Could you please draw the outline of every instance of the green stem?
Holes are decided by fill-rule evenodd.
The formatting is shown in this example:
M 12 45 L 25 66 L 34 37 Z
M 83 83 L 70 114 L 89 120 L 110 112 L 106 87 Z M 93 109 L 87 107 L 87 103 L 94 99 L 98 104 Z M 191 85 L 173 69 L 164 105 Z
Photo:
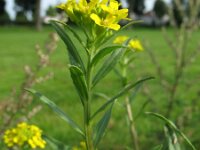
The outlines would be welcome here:
M 92 74 L 91 59 L 93 50 L 94 49 L 90 48 L 89 49 L 91 53 L 88 58 L 87 70 L 86 75 L 86 82 L 88 89 L 88 98 L 84 106 L 84 120 L 85 134 L 85 138 L 86 142 L 87 150 L 94 150 L 92 136 L 92 126 L 90 118 L 91 118 L 91 100 L 92 90 L 91 92 L 92 79 L 91 81 Z
M 139 145 L 137 133 L 134 123 L 132 114 L 132 110 L 129 97 L 127 95 L 125 98 L 125 104 L 128 118 L 129 126 L 130 133 L 132 140 L 133 149 L 138 150 L 139 150 Z M 122 85 L 124 88 L 127 84 L 127 67 L 126 60 L 123 61 L 122 74 Z
M 134 123 L 132 114 L 132 110 L 130 102 L 128 96 L 126 96 L 125 101 L 126 108 L 129 124 L 129 128 L 132 140 L 133 148 L 133 149 L 138 150 L 139 150 L 139 145 L 137 133 Z

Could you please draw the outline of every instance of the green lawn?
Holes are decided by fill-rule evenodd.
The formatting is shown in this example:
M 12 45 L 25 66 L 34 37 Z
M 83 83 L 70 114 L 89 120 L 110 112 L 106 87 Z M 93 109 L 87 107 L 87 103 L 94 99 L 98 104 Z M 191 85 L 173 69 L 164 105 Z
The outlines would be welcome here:
M 20 84 L 24 78 L 23 68 L 25 64 L 33 65 L 37 63 L 37 58 L 34 49 L 35 44 L 41 44 L 43 47 L 49 33 L 55 31 L 50 27 L 46 27 L 40 32 L 35 31 L 33 28 L 23 27 L 0 27 L 0 100 L 3 100 L 10 96 L 12 88 L 16 88 L 19 92 Z M 144 114 L 147 111 L 152 111 L 160 113 L 164 113 L 166 108 L 167 96 L 159 85 L 158 78 L 155 72 L 155 69 L 151 62 L 146 51 L 137 54 L 135 62 L 130 69 L 129 76 L 130 80 L 137 81 L 140 77 L 150 76 L 154 76 L 155 80 L 146 83 L 150 89 L 151 95 L 154 98 L 154 102 L 149 102 L 142 112 L 141 116 L 135 122 L 139 137 L 141 149 L 146 150 L 162 143 L 160 135 L 164 124 L 159 120 Z M 69 72 L 67 69 L 68 58 L 66 52 L 64 44 L 60 40 L 57 50 L 51 57 L 51 62 L 50 66 L 44 70 L 44 73 L 50 71 L 54 72 L 54 78 L 47 81 L 34 87 L 37 90 L 41 92 L 53 101 L 70 115 L 80 124 L 82 124 L 82 109 L 78 97 L 75 93 L 75 90 L 71 82 Z M 199 67 L 200 61 L 200 57 L 197 55 L 197 59 L 193 62 L 191 67 L 185 70 L 185 75 L 181 81 L 181 86 L 179 90 L 179 95 L 177 95 L 177 106 L 174 112 L 174 118 L 181 115 L 187 106 L 189 110 L 192 104 L 197 106 L 197 111 L 198 113 L 192 114 L 191 118 L 183 118 L 188 120 L 185 128 L 181 128 L 197 146 L 200 146 L 198 139 L 200 139 L 200 132 L 199 125 L 194 123 L 199 122 L 200 109 L 200 103 L 193 104 L 193 101 L 200 90 L 199 88 L 200 78 L 199 79 L 200 71 Z M 172 76 L 174 71 L 172 67 L 173 63 L 172 57 L 172 53 L 165 41 L 159 29 L 134 28 L 128 31 L 124 31 L 124 34 L 141 39 L 143 42 L 148 44 L 155 54 L 169 80 L 173 80 Z M 74 132 L 65 122 L 61 120 L 48 108 L 45 105 L 40 112 L 30 120 L 30 122 L 38 125 L 43 129 L 45 134 L 53 137 L 64 142 L 65 143 L 71 145 L 79 143 L 81 141 L 81 137 Z M 113 116 L 110 122 L 109 128 L 103 140 L 99 149 L 125 149 L 125 145 L 131 146 L 128 127 L 126 121 L 125 112 L 124 108 L 117 104 L 116 104 L 113 111 Z M 120 84 L 117 77 L 114 72 L 111 72 L 109 76 L 104 79 L 102 84 L 98 85 L 96 91 L 102 91 L 111 96 L 120 89 Z M 136 116 L 140 111 L 147 98 L 143 94 L 141 90 L 138 94 L 133 104 L 134 116 Z M 190 45 L 189 43 L 189 49 L 194 49 L 197 42 L 199 42 L 200 36 L 200 30 L 193 35 Z M 100 104 L 102 103 L 102 99 L 94 99 L 93 110 Z M 188 89 L 185 85 L 191 82 L 195 83 Z M 168 29 L 168 33 L 174 38 L 172 29 Z M 40 104 L 36 99 L 32 105 L 34 106 Z

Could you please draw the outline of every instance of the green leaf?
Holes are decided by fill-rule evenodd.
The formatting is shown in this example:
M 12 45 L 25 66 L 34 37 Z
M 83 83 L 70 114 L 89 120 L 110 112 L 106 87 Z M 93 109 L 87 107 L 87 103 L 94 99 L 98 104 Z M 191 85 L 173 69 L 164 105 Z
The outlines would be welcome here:
M 125 48 L 119 48 L 119 49 L 113 52 L 110 57 L 108 57 L 105 61 L 102 66 L 96 74 L 94 78 L 93 77 L 92 86 L 93 87 L 102 79 L 112 70 L 119 60 L 119 59 L 121 56 L 124 49 Z
M 179 130 L 173 122 L 160 114 L 151 112 L 147 112 L 145 113 L 156 117 L 162 120 L 172 129 L 181 136 L 192 149 L 192 150 L 196 150 L 196 148 L 194 146 L 186 136 L 186 135 Z
M 33 89 L 25 89 L 29 92 L 33 94 L 38 97 L 41 101 L 50 107 L 58 116 L 69 124 L 72 128 L 83 136 L 84 136 L 84 134 L 80 127 L 64 112 L 53 102 L 46 97 L 40 93 L 36 91 Z
M 167 140 L 166 147 L 170 150 L 181 150 L 180 146 L 178 142 L 178 139 L 175 132 L 168 126 L 166 125 L 164 129 L 165 129 L 165 134 L 167 138 Z
M 66 24 L 65 23 L 65 27 L 73 33 L 74 37 L 76 37 L 76 38 L 80 43 L 85 50 L 86 50 L 85 44 L 81 38 L 71 27 Z
M 47 142 L 48 146 L 49 146 L 53 149 L 51 150 L 71 150 L 71 148 L 63 143 L 53 138 L 47 137 L 48 136 L 43 136 L 44 140 Z
M 105 113 L 98 123 L 97 123 L 95 132 L 94 137 L 94 146 L 97 147 L 97 146 L 104 134 L 109 122 L 111 115 L 114 102 L 111 106 Z
M 54 28 L 65 44 L 67 48 L 69 56 L 70 63 L 73 65 L 80 67 L 83 72 L 85 72 L 85 69 L 84 64 L 77 50 L 70 37 L 60 25 L 54 21 L 51 21 L 51 23 Z
M 136 86 L 143 83 L 143 82 L 154 78 L 152 77 L 149 77 L 142 79 L 138 81 L 135 83 L 129 84 L 120 91 L 119 92 L 118 94 L 117 94 L 109 100 L 102 105 L 92 116 L 91 119 L 93 118 L 98 114 L 108 107 L 108 106 L 114 102 L 115 102 L 116 99 L 123 95 L 130 90 Z
M 81 38 L 75 31 L 75 30 L 65 23 L 57 20 L 53 20 L 53 21 L 63 25 L 65 27 L 70 31 L 71 31 L 72 34 L 73 32 L 74 37 L 79 41 L 81 45 L 85 48 L 85 44 Z
M 84 103 L 88 98 L 87 86 L 86 83 L 83 72 L 76 66 L 74 66 L 70 65 L 69 68 L 71 75 L 71 77 L 73 81 L 75 87 L 80 97 L 82 103 L 84 106 Z
M 98 51 L 98 53 L 93 57 L 92 61 L 91 66 L 94 66 L 104 57 L 115 50 L 118 50 L 116 49 L 123 47 L 121 46 L 109 46 L 111 47 L 106 47 Z

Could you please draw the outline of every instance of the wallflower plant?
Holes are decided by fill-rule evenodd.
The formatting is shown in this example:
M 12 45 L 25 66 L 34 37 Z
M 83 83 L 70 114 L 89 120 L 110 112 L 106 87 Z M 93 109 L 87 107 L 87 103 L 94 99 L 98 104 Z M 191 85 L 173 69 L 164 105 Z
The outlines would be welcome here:
M 128 15 L 128 9 L 119 9 L 120 4 L 115 0 L 91 0 L 89 3 L 85 0 L 69 0 L 64 4 L 59 5 L 58 8 L 63 9 L 69 17 L 83 32 L 87 40 L 83 40 L 75 30 L 63 22 L 55 21 L 51 21 L 52 25 L 65 44 L 66 45 L 69 58 L 69 66 L 68 66 L 74 86 L 80 98 L 80 102 L 83 108 L 83 116 L 84 126 L 80 127 L 72 118 L 59 108 L 56 104 L 40 93 L 32 89 L 26 89 L 30 92 L 36 95 L 40 100 L 46 104 L 73 128 L 77 132 L 82 136 L 88 150 L 92 150 L 96 149 L 105 132 L 107 126 L 111 115 L 113 106 L 116 100 L 130 90 L 147 80 L 151 79 L 151 77 L 140 80 L 135 83 L 127 83 L 121 90 L 108 100 L 105 102 L 103 101 L 101 106 L 94 112 L 91 111 L 91 108 L 93 100 L 94 89 L 103 78 L 110 72 L 125 53 L 126 49 L 130 49 L 127 43 L 131 42 L 129 39 L 125 40 L 123 44 L 108 45 L 108 42 L 121 30 L 127 26 L 121 27 L 119 23 L 122 19 L 129 20 Z M 87 59 L 83 58 L 82 52 L 86 54 Z M 81 45 L 81 48 L 77 49 L 76 44 Z M 134 24 L 131 21 L 128 25 Z M 137 44 L 133 43 L 132 46 Z
M 45 148 L 46 143 L 42 138 L 42 130 L 37 127 L 38 126 L 32 125 L 28 125 L 28 124 L 24 122 L 17 124 L 17 127 L 10 129 L 6 130 L 4 135 L 3 138 L 5 144 L 10 148 L 17 146 L 18 147 L 21 149 L 27 149 L 32 148 L 30 149 L 41 148 L 41 149 Z

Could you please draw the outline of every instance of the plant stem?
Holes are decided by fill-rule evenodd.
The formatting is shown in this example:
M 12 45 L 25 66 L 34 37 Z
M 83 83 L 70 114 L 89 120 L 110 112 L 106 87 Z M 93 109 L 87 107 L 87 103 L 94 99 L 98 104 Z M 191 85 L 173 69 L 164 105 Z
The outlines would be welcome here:
M 91 59 L 92 55 L 91 53 L 88 57 L 88 61 L 86 75 L 86 82 L 88 90 L 87 89 L 88 93 L 88 98 L 86 102 L 85 101 L 84 110 L 84 120 L 85 134 L 85 138 L 86 142 L 87 150 L 92 150 L 94 149 L 93 145 L 92 134 L 92 127 L 90 118 L 91 112 L 90 113 L 91 109 L 91 97 L 92 93 L 91 91 L 92 79 L 91 81 L 92 74 Z M 90 52 L 91 52 L 94 50 L 91 48 L 89 48 Z
M 133 149 L 138 150 L 139 150 L 139 145 L 137 133 L 135 126 L 133 121 L 132 110 L 129 97 L 127 95 L 125 98 L 125 105 L 127 113 L 129 125 L 129 128 L 132 140 Z M 124 88 L 127 84 L 127 68 L 125 60 L 124 60 L 123 64 L 122 73 L 122 84 Z
M 134 150 L 139 150 L 139 144 L 138 140 L 137 131 L 136 132 L 135 126 L 133 120 L 132 111 L 130 103 L 128 96 L 126 96 L 125 100 L 127 115 L 128 115 L 129 127 L 132 139 L 133 143 L 132 141 L 133 147 L 134 148 L 136 149 Z
M 85 138 L 86 142 L 87 150 L 93 150 L 92 135 L 92 130 L 90 120 L 90 104 L 87 102 L 85 106 L 84 119 L 85 117 L 84 121 L 85 119 L 84 125 L 85 123 Z

